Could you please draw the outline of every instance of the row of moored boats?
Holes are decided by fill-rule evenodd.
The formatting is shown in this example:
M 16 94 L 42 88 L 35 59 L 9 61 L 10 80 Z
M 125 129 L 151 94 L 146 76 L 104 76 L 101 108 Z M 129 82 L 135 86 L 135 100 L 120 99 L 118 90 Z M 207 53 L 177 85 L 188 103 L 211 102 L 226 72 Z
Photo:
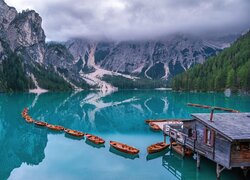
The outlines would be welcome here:
M 46 127 L 51 130 L 58 131 L 63 131 L 68 134 L 75 137 L 81 138 L 85 136 L 91 142 L 95 144 L 100 145 L 105 143 L 105 140 L 100 137 L 90 134 L 85 133 L 78 131 L 66 128 L 62 126 L 57 125 L 49 124 L 45 122 L 34 120 L 28 113 L 28 108 L 24 108 L 24 109 L 22 112 L 22 116 L 28 124 L 29 123 L 33 123 L 38 126 Z M 124 153 L 130 154 L 133 155 L 137 155 L 140 151 L 140 150 L 134 147 L 130 146 L 129 145 L 114 141 L 110 141 L 110 145 L 114 148 Z M 161 142 L 149 146 L 147 149 L 148 153 L 150 154 L 163 151 L 164 150 L 170 146 L 170 144 L 167 144 L 163 142 Z
M 85 135 L 87 139 L 93 143 L 98 145 L 100 144 L 104 144 L 105 142 L 106 141 L 97 136 L 90 134 L 85 133 L 78 131 L 66 128 L 62 126 L 57 125 L 49 124 L 45 122 L 35 120 L 30 116 L 29 116 L 28 112 L 28 108 L 24 108 L 24 110 L 22 112 L 22 116 L 26 121 L 28 123 L 33 123 L 38 126 L 46 127 L 51 130 L 58 131 L 58 132 L 63 131 L 68 134 L 75 137 L 82 138 L 83 138 Z

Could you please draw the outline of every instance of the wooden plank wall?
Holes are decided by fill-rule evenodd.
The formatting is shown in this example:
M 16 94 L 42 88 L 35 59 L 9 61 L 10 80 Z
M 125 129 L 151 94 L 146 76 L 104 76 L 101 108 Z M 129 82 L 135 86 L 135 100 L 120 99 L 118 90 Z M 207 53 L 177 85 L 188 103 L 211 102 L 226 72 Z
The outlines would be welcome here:
M 237 150 L 235 142 L 232 146 L 231 159 L 231 166 L 234 167 L 238 167 L 243 166 L 250 167 L 250 149 L 246 147 L 246 148 L 241 147 L 240 150 Z M 250 143 L 249 141 L 248 143 Z
M 214 160 L 221 165 L 222 165 L 229 168 L 230 166 L 230 154 L 231 146 L 231 142 L 229 141 L 219 134 L 216 134 L 215 137 Z

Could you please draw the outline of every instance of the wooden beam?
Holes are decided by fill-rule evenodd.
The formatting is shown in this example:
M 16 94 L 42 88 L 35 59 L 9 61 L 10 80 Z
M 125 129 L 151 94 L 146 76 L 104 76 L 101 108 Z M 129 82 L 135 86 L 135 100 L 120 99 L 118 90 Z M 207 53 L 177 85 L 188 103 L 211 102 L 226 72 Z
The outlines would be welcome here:
M 240 111 L 232 109 L 220 107 L 216 107 L 215 105 L 215 107 L 206 105 L 199 104 L 187 103 L 188 106 L 198 107 L 208 109 L 220 110 L 234 113 L 239 113 Z

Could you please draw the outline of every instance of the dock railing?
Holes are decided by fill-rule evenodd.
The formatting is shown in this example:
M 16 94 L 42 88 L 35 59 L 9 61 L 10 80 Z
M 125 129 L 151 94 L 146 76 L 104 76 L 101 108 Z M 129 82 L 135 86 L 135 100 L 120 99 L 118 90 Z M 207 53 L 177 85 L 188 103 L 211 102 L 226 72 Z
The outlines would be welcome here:
M 177 129 L 173 128 L 170 126 L 166 124 L 164 125 L 163 126 L 163 132 L 166 136 L 167 135 L 177 142 L 183 145 L 187 144 L 186 143 L 186 141 L 187 135 L 182 132 L 178 131 Z
M 194 151 L 192 152 L 196 152 L 196 150 L 195 139 L 193 137 L 189 137 L 188 134 L 186 134 L 177 129 L 173 128 L 168 125 L 163 125 L 163 130 L 164 138 L 164 142 L 166 138 L 164 137 L 169 136 L 171 138 L 170 142 L 172 142 L 174 141 L 179 144 L 184 148 L 184 152 L 188 147 L 188 149 Z

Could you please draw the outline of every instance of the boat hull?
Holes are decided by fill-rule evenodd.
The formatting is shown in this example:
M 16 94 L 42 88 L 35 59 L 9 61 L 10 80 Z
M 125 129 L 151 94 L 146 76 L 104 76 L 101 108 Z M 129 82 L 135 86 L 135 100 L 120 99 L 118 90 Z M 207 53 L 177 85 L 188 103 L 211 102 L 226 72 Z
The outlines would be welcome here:
M 163 142 L 159 142 L 161 143 L 157 143 L 152 145 L 147 148 L 148 155 L 149 154 L 151 154 L 163 151 L 164 150 L 170 146 L 170 144 L 167 144 Z
M 34 124 L 38 126 L 46 126 L 48 124 L 46 122 L 36 121 L 34 121 Z
M 150 122 L 149 125 L 152 130 L 159 131 L 161 130 L 160 127 L 152 122 Z
M 64 129 L 64 132 L 72 136 L 79 137 L 83 137 L 84 135 L 84 133 L 74 130 L 68 129 Z
M 133 147 L 129 146 L 128 145 L 113 141 L 110 141 L 110 145 L 114 148 L 124 153 L 130 154 L 134 155 L 139 153 L 139 150 Z
M 193 154 L 192 150 L 188 149 L 184 149 L 181 145 L 177 144 L 178 145 L 172 146 L 172 148 L 173 150 L 182 156 L 191 156 Z
M 31 117 L 27 115 L 27 116 L 24 117 L 25 121 L 29 123 L 33 123 L 34 121 Z
M 86 138 L 90 141 L 95 144 L 104 144 L 105 142 L 106 141 L 101 138 L 100 137 L 89 134 L 86 134 Z
M 54 125 L 48 124 L 45 126 L 49 129 L 56 131 L 63 131 L 64 129 L 64 127 L 62 126 Z

